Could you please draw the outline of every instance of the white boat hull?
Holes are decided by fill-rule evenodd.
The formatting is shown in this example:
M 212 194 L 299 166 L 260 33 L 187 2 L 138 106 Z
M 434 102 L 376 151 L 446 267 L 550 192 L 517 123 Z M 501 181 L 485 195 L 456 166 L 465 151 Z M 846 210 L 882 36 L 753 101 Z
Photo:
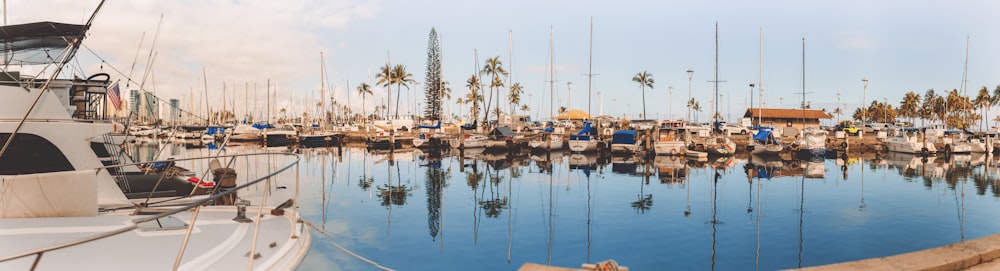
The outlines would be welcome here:
M 654 150 L 657 156 L 658 155 L 679 156 L 683 156 L 686 151 L 686 147 L 683 141 L 659 141 L 654 144 Z
M 576 152 L 593 152 L 597 151 L 598 147 L 598 141 L 592 139 L 590 140 L 569 140 L 568 145 L 571 151 Z

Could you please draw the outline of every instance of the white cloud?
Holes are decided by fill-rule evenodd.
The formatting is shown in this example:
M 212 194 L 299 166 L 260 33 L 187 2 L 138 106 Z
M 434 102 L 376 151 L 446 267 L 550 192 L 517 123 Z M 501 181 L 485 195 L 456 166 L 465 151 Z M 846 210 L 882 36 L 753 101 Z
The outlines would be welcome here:
M 110 65 L 128 74 L 141 39 L 142 45 L 132 78 L 141 82 L 161 13 L 163 17 L 154 49 L 155 61 L 152 70 L 158 95 L 185 100 L 191 87 L 197 93 L 204 88 L 202 68 L 206 70 L 209 90 L 218 98 L 224 81 L 231 91 L 236 86 L 238 96 L 243 97 L 244 82 L 257 83 L 259 90 L 263 92 L 267 78 L 287 91 L 295 90 L 300 93 L 309 93 L 319 88 L 319 52 L 325 49 L 320 43 L 324 36 L 349 27 L 353 21 L 371 19 L 378 11 L 374 3 L 349 0 L 326 1 L 163 1 L 142 0 L 138 1 L 107 1 L 98 15 L 84 44 L 108 62 L 104 71 L 109 72 Z M 83 23 L 97 5 L 97 1 L 42 0 L 38 1 L 11 3 L 8 22 L 14 24 L 45 20 L 70 23 Z M 100 63 L 82 63 L 87 73 L 96 73 Z M 78 55 L 84 59 L 91 54 L 83 49 Z M 147 79 L 147 89 L 153 84 Z

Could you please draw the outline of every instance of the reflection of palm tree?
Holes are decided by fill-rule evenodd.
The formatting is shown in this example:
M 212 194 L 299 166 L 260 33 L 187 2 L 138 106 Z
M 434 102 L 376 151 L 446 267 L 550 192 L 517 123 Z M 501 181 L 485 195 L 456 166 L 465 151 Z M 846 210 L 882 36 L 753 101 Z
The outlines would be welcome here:
M 640 192 L 637 197 L 637 201 L 631 203 L 632 208 L 636 209 L 637 213 L 645 213 L 645 211 L 649 210 L 653 204 L 652 198 L 652 194 L 647 194 L 649 195 L 644 194 L 643 189 L 645 185 L 643 182 L 640 182 Z
M 646 113 L 645 100 L 644 91 L 645 87 L 650 87 L 648 88 L 653 89 L 654 80 L 651 74 L 646 71 L 636 74 L 631 80 L 640 84 L 642 90 L 643 110 L 643 118 L 648 118 L 648 115 Z

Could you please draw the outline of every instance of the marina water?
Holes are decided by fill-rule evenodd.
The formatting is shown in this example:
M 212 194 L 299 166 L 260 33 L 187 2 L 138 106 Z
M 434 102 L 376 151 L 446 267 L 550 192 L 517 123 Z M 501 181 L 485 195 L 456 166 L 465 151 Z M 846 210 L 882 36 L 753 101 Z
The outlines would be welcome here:
M 438 154 L 409 151 L 390 154 L 369 152 L 362 148 L 293 150 L 301 153 L 300 179 L 304 184 L 300 206 L 303 217 L 330 235 L 314 234 L 313 247 L 300 270 L 370 270 L 376 267 L 337 248 L 338 245 L 377 264 L 399 270 L 514 270 L 527 262 L 569 267 L 612 259 L 635 270 L 771 270 L 810 266 L 899 254 L 982 237 L 1000 232 L 997 169 L 984 155 L 924 158 L 891 153 L 867 158 L 832 159 L 813 161 L 781 161 L 750 156 L 699 161 L 668 157 L 644 158 L 603 158 L 592 155 L 554 153 L 515 156 L 465 153 L 465 160 L 457 152 Z M 149 157 L 162 146 L 164 155 L 179 157 L 219 152 L 219 148 L 186 148 L 182 145 L 159 145 L 154 143 L 139 146 L 139 155 Z M 221 153 L 292 151 L 286 148 L 265 148 L 254 146 L 227 146 Z M 276 176 L 275 194 L 286 193 L 280 183 L 295 179 L 294 172 Z M 279 164 L 283 161 L 261 161 L 258 165 Z

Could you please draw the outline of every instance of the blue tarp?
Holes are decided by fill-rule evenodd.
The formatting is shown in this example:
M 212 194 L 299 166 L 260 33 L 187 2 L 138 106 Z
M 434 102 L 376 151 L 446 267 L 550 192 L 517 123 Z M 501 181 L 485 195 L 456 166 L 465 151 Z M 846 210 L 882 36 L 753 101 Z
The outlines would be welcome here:
M 253 124 L 252 127 L 257 129 L 274 128 L 274 126 L 270 124 L 265 124 L 255 123 L 257 124 Z
M 590 140 L 590 136 L 588 135 L 570 135 L 569 138 L 569 140 L 579 140 L 586 141 Z
M 586 122 L 584 127 L 576 134 L 579 135 L 585 135 L 589 134 L 592 128 L 591 127 L 591 122 Z
M 767 141 L 767 140 L 771 133 L 771 129 L 760 128 L 758 133 L 757 134 L 753 136 L 754 140 L 761 141 Z
M 427 129 L 439 129 L 441 126 L 441 122 L 439 121 L 437 121 L 436 125 L 431 126 L 429 125 L 419 125 L 418 128 Z
M 549 121 L 551 122 L 547 122 L 547 127 L 543 131 L 549 133 L 554 132 L 554 126 L 553 122 Z
M 475 121 L 471 124 L 466 124 L 462 126 L 462 129 L 467 130 L 473 130 L 477 128 L 477 121 L 479 120 L 473 120 Z
M 635 144 L 635 140 L 637 134 L 635 130 L 619 130 L 614 132 L 612 139 L 612 144 Z

